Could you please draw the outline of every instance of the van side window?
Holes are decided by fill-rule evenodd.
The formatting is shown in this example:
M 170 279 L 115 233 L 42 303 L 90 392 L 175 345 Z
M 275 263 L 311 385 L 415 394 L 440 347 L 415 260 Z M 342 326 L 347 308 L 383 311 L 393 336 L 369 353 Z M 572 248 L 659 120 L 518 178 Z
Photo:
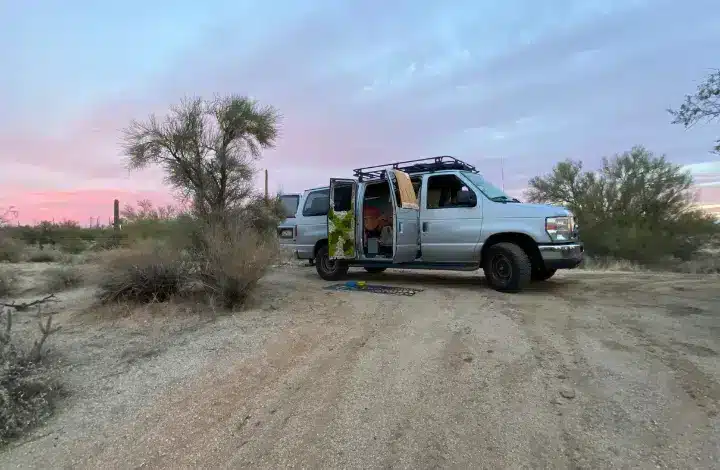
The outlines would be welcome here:
M 420 205 L 422 205 L 421 198 L 422 177 L 411 177 L 411 181 L 413 186 L 413 188 L 417 197 L 418 203 Z
M 317 190 L 309 193 L 305 201 L 302 213 L 304 217 L 317 216 L 327 216 L 329 209 L 329 190 Z
M 462 192 L 467 192 L 472 191 L 455 175 L 441 175 L 431 176 L 428 178 L 427 197 L 427 209 L 437 209 L 461 207 L 465 208 L 470 207 L 475 207 L 476 203 L 472 205 L 458 203 L 458 195 Z
M 333 198 L 334 206 L 333 210 L 337 212 L 344 211 L 350 211 L 353 206 L 352 204 L 353 186 L 349 184 L 340 184 L 334 187 Z

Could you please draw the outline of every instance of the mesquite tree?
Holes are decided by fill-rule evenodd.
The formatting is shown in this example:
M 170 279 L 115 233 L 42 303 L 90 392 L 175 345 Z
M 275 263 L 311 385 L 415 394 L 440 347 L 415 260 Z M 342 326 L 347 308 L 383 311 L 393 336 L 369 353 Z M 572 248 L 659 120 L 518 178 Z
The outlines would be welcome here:
M 123 149 L 130 169 L 141 169 L 151 165 L 159 165 L 164 169 L 168 183 L 178 190 L 191 202 L 196 215 L 206 220 L 216 217 L 222 217 L 258 202 L 259 196 L 254 187 L 253 180 L 255 172 L 254 163 L 260 157 L 262 150 L 274 147 L 278 135 L 280 116 L 277 110 L 271 106 L 263 106 L 248 97 L 233 95 L 208 101 L 198 98 L 186 100 L 171 109 L 170 113 L 162 120 L 152 114 L 147 121 L 133 121 L 124 132 Z

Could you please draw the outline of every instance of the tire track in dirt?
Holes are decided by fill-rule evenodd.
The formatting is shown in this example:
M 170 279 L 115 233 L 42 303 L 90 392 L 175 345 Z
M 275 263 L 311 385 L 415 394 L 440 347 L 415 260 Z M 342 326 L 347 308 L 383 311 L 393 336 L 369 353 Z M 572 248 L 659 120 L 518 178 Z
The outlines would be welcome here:
M 213 371 L 171 396 L 155 408 L 146 411 L 144 418 L 124 429 L 125 436 L 135 436 L 125 441 L 117 441 L 104 450 L 101 455 L 85 462 L 88 468 L 115 468 L 133 465 L 155 467 L 188 468 L 208 466 L 213 462 L 222 465 L 240 453 L 240 461 L 266 464 L 277 458 L 278 465 L 284 459 L 299 458 L 298 452 L 312 444 L 318 427 L 332 419 L 332 404 L 338 400 L 346 367 L 355 361 L 378 327 L 367 323 L 368 318 L 378 319 L 383 316 L 381 303 L 368 310 L 358 308 L 348 301 L 320 293 L 307 303 L 324 306 L 309 315 L 298 315 L 295 326 L 267 344 L 264 353 L 259 357 L 241 361 L 223 373 Z M 284 442 L 283 435 L 293 435 L 292 442 Z
M 680 402 L 649 404 L 646 398 L 658 393 L 657 387 L 670 387 L 669 391 L 679 387 L 692 399 L 714 397 L 713 404 L 695 403 L 704 411 L 710 410 L 708 417 L 716 417 L 717 382 L 701 371 L 691 362 L 679 355 L 677 350 L 656 331 L 652 333 L 637 319 L 646 317 L 669 322 L 674 310 L 687 305 L 683 297 L 656 293 L 655 289 L 677 288 L 677 280 L 668 280 L 668 276 L 649 275 L 644 278 L 612 283 L 600 282 L 596 285 L 589 280 L 585 300 L 564 292 L 557 296 L 569 304 L 580 305 L 589 311 L 585 317 L 576 313 L 569 317 L 570 323 L 565 331 L 566 336 L 574 336 L 580 355 L 579 360 L 587 373 L 577 381 L 588 399 L 579 418 L 590 435 L 607 436 L 610 429 L 617 436 L 608 442 L 603 461 L 595 461 L 592 466 L 612 466 L 613 457 L 632 450 L 628 457 L 644 459 L 660 466 L 682 462 L 689 458 L 697 462 L 715 453 L 705 450 L 714 425 Z M 657 362 L 653 369 L 660 373 L 668 370 L 673 381 L 653 383 L 620 375 L 613 365 L 645 355 L 647 360 Z M 713 280 L 697 279 L 694 287 L 701 295 L 693 299 L 693 304 L 706 306 L 712 301 L 697 283 L 709 285 Z M 588 352 L 598 355 L 592 344 L 601 344 L 608 348 L 600 365 L 596 359 L 591 363 L 582 357 Z M 616 390 L 622 395 L 609 394 L 607 385 L 618 381 L 626 382 L 625 389 Z M 689 434 L 684 423 L 689 421 L 701 424 Z M 691 312 L 698 315 L 705 313 L 696 306 Z M 645 416 L 651 409 L 654 414 L 651 418 Z M 620 442 L 624 442 L 626 448 L 620 451 Z M 626 395 L 632 389 L 633 397 Z

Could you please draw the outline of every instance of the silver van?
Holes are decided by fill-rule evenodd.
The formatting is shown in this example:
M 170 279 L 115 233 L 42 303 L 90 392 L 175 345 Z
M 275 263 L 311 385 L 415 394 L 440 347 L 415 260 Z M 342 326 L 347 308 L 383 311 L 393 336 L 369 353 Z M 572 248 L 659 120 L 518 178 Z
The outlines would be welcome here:
M 361 267 L 370 272 L 381 272 L 388 268 L 473 271 L 482 268 L 490 287 L 503 292 L 519 292 L 532 280 L 547 280 L 559 269 L 573 269 L 583 260 L 584 248 L 580 240 L 574 215 L 565 208 L 547 205 L 521 203 L 486 181 L 473 166 L 452 157 L 443 156 L 356 169 L 353 179 L 331 179 L 329 186 L 305 191 L 295 222 L 295 254 L 300 259 L 315 259 L 317 273 L 325 280 L 343 279 L 351 266 Z

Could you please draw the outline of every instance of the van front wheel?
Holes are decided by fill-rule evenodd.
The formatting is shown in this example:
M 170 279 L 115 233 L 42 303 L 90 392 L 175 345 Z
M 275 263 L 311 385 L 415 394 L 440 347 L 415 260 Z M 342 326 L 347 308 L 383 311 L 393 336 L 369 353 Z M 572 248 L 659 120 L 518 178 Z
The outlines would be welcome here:
M 513 243 L 505 242 L 501 242 L 489 247 L 483 259 L 483 268 L 487 282 L 494 289 L 501 292 L 519 292 L 530 283 L 532 271 L 529 257 L 521 247 Z
M 316 254 L 315 263 L 316 271 L 321 278 L 328 281 L 335 281 L 343 278 L 347 274 L 349 267 L 347 263 L 341 260 L 331 260 L 329 256 L 328 245 L 323 245 L 318 250 Z

